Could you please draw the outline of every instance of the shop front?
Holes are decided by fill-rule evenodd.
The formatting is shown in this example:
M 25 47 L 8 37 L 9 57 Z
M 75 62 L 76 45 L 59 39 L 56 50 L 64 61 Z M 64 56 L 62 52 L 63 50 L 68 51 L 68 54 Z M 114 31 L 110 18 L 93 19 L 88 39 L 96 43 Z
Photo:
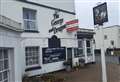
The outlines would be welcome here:
M 93 39 L 94 34 L 95 34 L 93 30 L 87 29 L 82 29 L 84 30 L 80 29 L 82 30 L 77 32 L 78 46 L 79 54 L 78 52 L 79 55 L 75 57 L 85 58 L 83 59 L 85 59 L 85 63 L 94 63 L 95 61 L 94 47 L 94 37 Z

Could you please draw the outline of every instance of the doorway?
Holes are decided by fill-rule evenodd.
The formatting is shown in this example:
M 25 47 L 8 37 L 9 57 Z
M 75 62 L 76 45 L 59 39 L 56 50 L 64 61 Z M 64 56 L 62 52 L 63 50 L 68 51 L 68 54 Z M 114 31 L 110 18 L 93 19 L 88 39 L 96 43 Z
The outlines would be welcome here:
M 70 61 L 71 63 L 71 68 L 73 65 L 72 66 L 73 59 L 72 61 L 73 57 L 72 59 L 72 52 L 73 54 L 72 49 L 74 48 L 67 48 L 67 61 Z
M 0 48 L 0 82 L 9 82 L 9 72 L 8 74 L 9 70 L 9 62 L 8 49 L 2 48 Z

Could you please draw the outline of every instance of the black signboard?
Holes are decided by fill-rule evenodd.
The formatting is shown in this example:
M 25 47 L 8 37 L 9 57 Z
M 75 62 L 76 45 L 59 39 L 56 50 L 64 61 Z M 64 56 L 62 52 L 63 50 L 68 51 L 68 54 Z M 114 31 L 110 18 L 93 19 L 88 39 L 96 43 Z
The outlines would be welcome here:
M 52 37 L 48 39 L 48 47 L 51 48 L 57 48 L 61 47 L 61 42 L 59 38 L 58 39 L 56 35 L 53 35 Z
M 65 47 L 60 47 L 62 48 L 44 48 L 42 49 L 43 59 L 43 64 L 52 63 L 53 62 L 64 61 L 66 58 L 66 51 Z
M 102 3 L 104 4 L 101 4 L 93 8 L 93 13 L 94 21 L 94 25 L 98 25 L 96 24 L 100 25 L 103 25 L 104 22 L 108 22 L 108 18 L 107 7 L 107 3 Z

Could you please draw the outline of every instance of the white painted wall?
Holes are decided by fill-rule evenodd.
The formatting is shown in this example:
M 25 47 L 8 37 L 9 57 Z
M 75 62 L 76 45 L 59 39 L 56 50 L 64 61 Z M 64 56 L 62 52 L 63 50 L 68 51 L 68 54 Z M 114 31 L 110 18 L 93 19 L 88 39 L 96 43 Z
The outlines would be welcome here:
M 8 17 L 13 19 L 14 20 L 18 22 L 23 23 L 23 16 L 22 16 L 23 14 L 22 9 L 23 7 L 28 8 L 34 9 L 37 10 L 37 21 L 38 29 L 40 33 L 38 33 L 40 34 L 34 34 L 35 38 L 37 35 L 40 37 L 40 36 L 43 37 L 41 36 L 48 37 L 49 35 L 48 30 L 52 28 L 51 25 L 51 20 L 53 19 L 53 15 L 55 11 L 50 9 L 48 9 L 38 6 L 32 5 L 25 3 L 13 0 L 1 0 L 1 10 L 0 14 Z M 64 23 L 67 21 L 74 19 L 75 19 L 75 16 L 73 15 L 61 12 L 60 13 L 60 17 L 63 18 L 64 18 Z M 69 35 L 65 32 L 61 33 L 57 33 L 61 36 L 62 36 L 66 34 L 67 34 L 66 37 Z M 21 35 L 26 36 L 28 35 L 29 37 L 29 32 L 28 34 L 26 33 L 25 33 Z M 10 11 L 13 10 L 12 12 Z
M 52 33 L 48 33 L 49 29 L 51 29 L 52 28 L 51 23 L 52 18 L 53 20 L 53 15 L 55 11 L 50 9 L 45 8 L 38 6 L 25 3 L 14 0 L 1 0 L 1 9 L 0 14 L 7 17 L 12 19 L 20 23 L 22 23 L 22 27 L 23 25 L 23 7 L 37 10 L 37 24 L 39 33 L 27 33 L 23 32 L 21 35 L 21 38 L 23 39 L 17 39 L 17 40 L 21 41 L 21 44 L 19 46 L 19 42 L 9 37 L 7 37 L 11 40 L 7 40 L 6 44 L 8 45 L 12 45 L 7 42 L 10 41 L 15 41 L 15 42 L 14 46 L 10 46 L 16 48 L 14 57 L 15 67 L 15 82 L 21 82 L 22 79 L 21 79 L 25 72 L 26 67 L 25 62 L 25 47 L 28 46 L 39 46 L 40 48 L 40 66 L 43 68 L 36 70 L 27 72 L 27 74 L 31 76 L 32 75 L 36 75 L 48 72 L 50 72 L 62 69 L 64 68 L 63 63 L 63 61 L 52 63 L 46 64 L 42 64 L 42 48 L 44 47 L 48 47 L 48 38 L 49 38 L 54 34 Z M 65 31 L 67 30 L 63 30 L 63 32 L 58 32 L 56 35 L 59 37 L 57 38 L 61 38 L 61 44 L 62 46 L 71 47 L 77 47 L 77 40 L 75 36 L 75 33 L 69 33 Z M 70 3 L 68 6 L 67 4 L 69 3 L 68 0 L 63 0 L 67 2 L 65 3 L 61 2 L 61 3 L 54 4 L 52 3 L 44 3 L 50 5 L 52 5 L 53 4 L 53 6 L 70 11 L 74 11 L 74 4 L 72 2 L 73 0 L 70 1 Z M 62 12 L 60 12 L 60 18 L 64 18 L 64 23 L 71 20 L 75 19 L 75 15 L 70 14 Z M 5 46 L 2 40 L 2 44 L 1 42 L 0 45 Z M 78 60 L 76 59 L 73 61 L 75 62 Z M 21 50 L 18 48 L 21 47 Z M 4 38 L 3 35 L 2 37 Z M 72 5 L 70 5 L 71 3 Z
M 48 47 L 48 38 L 49 38 L 54 34 L 52 33 L 48 33 L 49 29 L 51 29 L 51 20 L 53 19 L 53 15 L 55 11 L 50 9 L 45 8 L 38 6 L 25 3 L 14 0 L 1 0 L 1 9 L 0 14 L 7 17 L 20 23 L 22 23 L 22 27 L 23 25 L 23 7 L 37 10 L 37 24 L 39 33 L 22 33 L 21 35 L 22 39 L 20 40 L 18 39 L 13 39 L 10 37 L 7 38 L 11 40 L 6 40 L 7 42 L 0 42 L 1 47 L 2 46 L 5 46 L 3 43 L 7 44 L 6 46 L 13 45 L 9 43 L 15 42 L 14 45 L 15 46 L 10 46 L 16 48 L 14 57 L 15 67 L 15 82 L 21 82 L 21 77 L 24 75 L 26 67 L 25 62 L 25 47 L 28 46 L 39 46 L 40 48 L 40 66 L 42 66 L 42 69 L 28 72 L 26 72 L 30 75 L 35 75 L 43 73 L 50 72 L 57 70 L 63 69 L 63 61 L 54 63 L 52 63 L 44 65 L 42 63 L 42 51 L 41 51 L 43 47 Z M 65 29 L 64 31 L 60 33 L 60 32 L 56 34 L 58 37 L 58 38 L 62 38 L 62 42 L 61 44 L 62 46 L 73 47 L 77 47 L 77 42 L 75 37 L 75 33 L 67 33 Z M 67 20 L 68 21 L 75 19 L 75 15 L 70 14 L 62 12 L 60 12 L 60 18 L 64 18 L 64 24 Z M 63 3 L 60 5 L 54 3 L 53 7 L 54 6 L 58 7 L 57 6 L 57 5 L 63 9 L 64 7 L 66 8 L 64 9 L 70 8 L 73 12 L 74 10 L 73 5 L 69 5 L 69 6 Z M 18 40 L 20 41 L 21 41 L 21 45 L 17 42 Z M 19 47 L 21 46 L 22 47 L 20 51 Z M 3 36 L 0 38 L 4 38 Z M 51 3 L 49 4 L 52 5 Z M 72 4 L 74 3 L 69 3 Z M 7 41 L 12 41 L 10 42 Z M 72 1 L 74 0 L 70 0 Z M 64 6 L 68 6 L 66 7 Z
M 120 44 L 119 43 L 120 39 L 119 35 L 120 37 L 120 31 L 119 33 L 120 27 L 120 26 L 116 25 L 115 26 L 107 27 L 103 29 L 104 35 L 107 35 L 107 39 L 104 39 L 104 45 L 105 49 L 108 48 L 113 48 L 113 46 L 111 44 L 111 40 L 114 40 L 114 44 L 116 48 L 120 48 Z M 96 46 L 95 47 L 96 49 L 100 49 L 100 41 L 101 41 L 99 37 L 101 36 L 99 29 L 96 28 L 95 31 L 96 32 L 95 37 Z
M 42 48 L 44 47 L 48 47 L 48 38 L 49 38 L 54 34 L 52 33 L 48 33 L 48 30 L 52 28 L 51 25 L 51 21 L 53 18 L 54 10 L 47 9 L 39 6 L 32 5 L 17 1 L 13 0 L 1 0 L 1 10 L 0 14 L 7 17 L 12 19 L 23 24 L 23 13 L 22 11 L 23 7 L 28 8 L 34 9 L 37 10 L 37 24 L 39 33 L 22 33 L 21 35 L 22 39 L 21 40 L 17 39 L 20 41 L 21 41 L 21 46 L 17 44 L 19 44 L 19 42 L 16 42 L 14 45 L 16 50 L 15 51 L 14 60 L 15 64 L 15 82 L 21 82 L 22 75 L 24 75 L 26 67 L 25 62 L 25 47 L 28 46 L 39 46 L 40 48 L 40 66 L 43 68 L 36 70 L 27 72 L 27 74 L 31 76 L 31 75 L 35 75 L 42 74 L 48 72 L 56 71 L 64 68 L 63 63 L 63 61 L 52 63 L 46 64 L 42 64 Z M 75 36 L 75 33 L 69 33 L 65 31 L 67 30 L 63 30 L 63 32 L 60 32 L 56 34 L 59 37 L 57 38 L 61 38 L 61 44 L 62 46 L 71 47 L 78 47 L 77 44 L 77 40 Z M 73 5 L 68 5 L 67 6 L 68 2 L 64 3 L 64 5 L 63 2 L 56 4 L 50 3 L 48 4 L 58 7 L 60 6 L 60 8 L 64 9 L 64 8 L 71 11 L 71 10 L 74 11 L 73 3 L 69 3 Z M 71 20 L 75 19 L 75 15 L 67 14 L 69 13 L 60 12 L 60 18 L 64 18 L 64 23 L 70 20 Z M 77 62 L 78 62 L 78 58 L 74 58 L 73 60 L 74 66 L 76 61 Z M 22 47 L 20 51 L 19 47 Z M 12 41 L 17 41 L 15 40 L 9 40 Z M 3 45 L 3 42 L 0 44 Z M 8 43 L 7 47 L 9 45 Z M 65 0 L 67 1 L 69 0 Z M 72 1 L 74 0 L 70 0 Z M 67 9 L 68 8 L 70 9 Z M 7 42 L 6 43 L 7 45 Z
M 9 80 L 12 82 L 20 82 L 22 77 L 21 75 L 22 71 L 21 68 L 22 62 L 20 60 L 22 59 L 20 59 L 22 55 L 21 54 L 21 47 L 20 40 L 21 42 L 20 38 L 20 34 L 16 32 L 10 30 L 4 29 L 5 28 L 0 26 L 0 47 L 9 48 L 11 48 L 13 51 L 14 52 L 10 51 L 10 55 L 9 53 L 10 57 L 11 64 L 10 68 L 11 66 L 10 71 L 10 76 L 11 74 L 16 77 L 13 77 L 11 76 L 12 79 Z

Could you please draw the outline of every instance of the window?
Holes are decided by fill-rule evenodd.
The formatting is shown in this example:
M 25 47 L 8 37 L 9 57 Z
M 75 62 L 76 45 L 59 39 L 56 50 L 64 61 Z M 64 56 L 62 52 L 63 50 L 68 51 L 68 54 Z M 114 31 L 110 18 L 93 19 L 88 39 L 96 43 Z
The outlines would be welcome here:
M 29 30 L 33 31 L 37 31 L 36 20 L 36 10 L 29 9 L 25 8 L 23 8 L 23 13 L 24 25 L 24 29 L 26 30 L 28 30 L 31 31 Z
M 36 66 L 37 65 L 38 67 L 39 63 L 39 47 L 27 47 L 25 48 L 26 60 L 26 66 Z
M 6 49 L 0 49 L 0 82 L 8 82 L 8 76 L 9 78 L 8 73 L 9 67 L 9 63 L 8 50 Z
M 84 55 L 83 48 L 83 44 L 84 44 L 82 40 L 78 40 L 78 52 L 80 56 Z
M 87 53 L 88 57 L 90 55 L 92 55 L 92 51 L 91 40 L 86 40 L 86 43 Z
M 79 48 L 83 48 L 83 41 L 82 40 L 78 40 L 78 46 Z
M 78 49 L 77 51 L 78 48 L 74 48 L 74 55 L 75 57 L 79 57 L 78 53 Z
M 83 41 L 82 40 L 78 40 L 78 48 L 74 48 L 74 53 L 75 57 L 79 57 L 84 55 L 83 48 Z
M 119 32 L 120 34 L 120 30 L 119 28 Z
M 114 40 L 110 40 L 112 41 L 110 42 L 113 47 L 114 45 Z
M 79 57 L 84 56 L 83 54 L 83 50 L 78 48 L 74 48 L 74 53 L 75 57 Z
M 106 40 L 107 39 L 107 35 L 104 35 L 104 39 Z

